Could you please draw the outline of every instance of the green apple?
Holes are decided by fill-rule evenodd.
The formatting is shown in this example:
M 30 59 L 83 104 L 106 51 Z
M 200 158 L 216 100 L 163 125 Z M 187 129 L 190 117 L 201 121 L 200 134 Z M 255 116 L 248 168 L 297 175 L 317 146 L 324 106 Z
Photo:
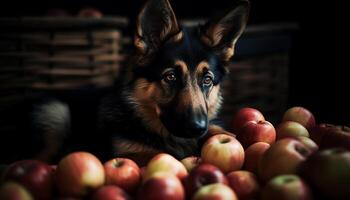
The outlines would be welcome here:
M 284 121 L 277 126 L 276 131 L 277 136 L 277 140 L 288 137 L 298 137 L 300 136 L 309 137 L 309 133 L 307 129 L 304 126 L 297 122 L 291 121 Z
M 283 175 L 277 176 L 270 180 L 265 186 L 262 191 L 262 200 L 312 200 L 312 194 L 311 190 L 307 184 L 301 178 L 296 175 L 289 174 L 287 175 Z
M 302 177 L 303 177 L 316 189 L 317 193 L 322 194 L 330 199 L 350 199 L 350 150 L 343 148 L 330 148 L 332 149 L 327 149 L 317 152 L 308 158 L 305 162 L 300 165 L 300 169 L 299 171 Z
M 14 182 L 5 182 L 0 188 L 0 199 L 3 200 L 34 200 L 34 199 L 28 190 L 21 185 Z
M 193 200 L 238 200 L 238 198 L 234 191 L 228 186 L 224 184 L 220 183 L 214 183 L 216 184 L 211 184 L 201 187 L 194 195 L 192 199 Z

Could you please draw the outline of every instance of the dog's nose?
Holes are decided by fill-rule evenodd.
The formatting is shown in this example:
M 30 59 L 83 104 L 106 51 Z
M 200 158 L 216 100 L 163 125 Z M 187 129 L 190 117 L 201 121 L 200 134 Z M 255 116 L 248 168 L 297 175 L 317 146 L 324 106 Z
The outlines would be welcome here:
M 192 121 L 189 125 L 189 130 L 188 132 L 193 136 L 199 137 L 200 136 L 204 135 L 207 131 L 207 119 L 202 117 L 192 120 Z

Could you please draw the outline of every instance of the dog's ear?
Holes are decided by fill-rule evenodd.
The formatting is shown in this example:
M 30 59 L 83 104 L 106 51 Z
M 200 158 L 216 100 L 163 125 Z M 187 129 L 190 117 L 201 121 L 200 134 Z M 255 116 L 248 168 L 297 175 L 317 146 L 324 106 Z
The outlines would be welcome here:
M 228 61 L 232 57 L 234 53 L 234 47 L 237 40 L 243 32 L 247 23 L 248 19 L 250 5 L 248 0 L 238 0 L 237 5 L 233 10 L 227 13 L 222 17 L 218 19 L 211 21 L 207 22 L 204 26 L 201 27 L 200 31 L 201 35 L 201 39 L 204 44 L 214 49 L 218 54 L 224 61 Z
M 180 30 L 174 13 L 168 0 L 148 0 L 141 11 L 138 17 L 137 24 L 137 32 L 134 41 L 134 43 L 138 50 L 143 54 L 149 54 L 155 51 L 160 47 L 161 43 L 168 39 L 168 38 L 177 34 Z

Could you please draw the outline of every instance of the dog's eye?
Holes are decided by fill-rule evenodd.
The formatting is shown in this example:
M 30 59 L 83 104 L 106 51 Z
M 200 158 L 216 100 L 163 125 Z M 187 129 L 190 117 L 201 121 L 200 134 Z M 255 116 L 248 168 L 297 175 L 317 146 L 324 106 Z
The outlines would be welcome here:
M 174 72 L 169 72 L 163 75 L 165 76 L 163 78 L 165 82 L 170 83 L 176 81 L 176 76 Z
M 213 82 L 213 77 L 210 75 L 208 74 L 204 76 L 203 79 L 203 85 L 206 86 L 211 86 Z

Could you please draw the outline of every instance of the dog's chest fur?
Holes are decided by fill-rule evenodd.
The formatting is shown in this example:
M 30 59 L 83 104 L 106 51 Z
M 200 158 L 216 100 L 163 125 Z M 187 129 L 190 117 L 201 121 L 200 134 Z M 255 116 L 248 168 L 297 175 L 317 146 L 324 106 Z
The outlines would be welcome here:
M 135 157 L 133 156 L 143 157 L 152 156 L 157 153 L 162 152 L 166 152 L 171 154 L 180 159 L 186 156 L 193 155 L 198 155 L 199 153 L 198 141 L 195 139 L 190 139 L 180 138 L 169 135 L 165 137 L 161 137 L 158 133 L 151 131 L 139 116 L 138 118 L 137 112 L 131 102 L 128 102 L 127 98 L 120 94 L 123 92 L 116 92 L 116 93 L 105 98 L 102 102 L 100 109 L 99 118 L 100 130 L 108 135 L 111 139 L 113 155 L 116 156 Z

